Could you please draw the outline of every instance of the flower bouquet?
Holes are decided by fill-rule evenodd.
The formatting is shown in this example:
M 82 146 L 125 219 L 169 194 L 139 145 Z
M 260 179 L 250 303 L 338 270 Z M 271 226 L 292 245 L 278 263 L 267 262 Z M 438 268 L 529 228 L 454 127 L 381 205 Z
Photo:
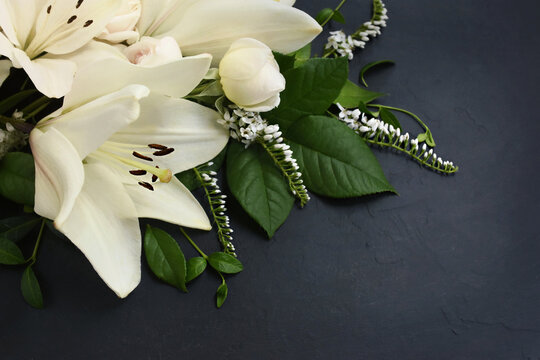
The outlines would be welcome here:
M 347 198 L 394 192 L 369 146 L 400 152 L 427 168 L 444 175 L 456 172 L 458 167 L 434 154 L 435 140 L 427 125 L 411 111 L 376 103 L 385 94 L 368 90 L 364 74 L 374 67 L 393 63 L 386 60 L 368 64 L 361 70 L 360 85 L 349 80 L 348 64 L 366 43 L 379 35 L 389 19 L 383 1 L 373 0 L 373 16 L 350 35 L 332 30 L 320 56 L 311 44 L 329 22 L 343 23 L 342 2 L 335 8 L 323 9 L 315 19 L 293 6 L 295 0 L 24 0 L 3 0 L 0 9 L 0 194 L 8 200 L 11 216 L 0 221 L 0 263 L 24 268 L 21 283 L 22 296 L 32 307 L 43 307 L 42 292 L 34 268 L 43 233 L 48 230 L 66 238 L 82 251 L 100 277 L 121 298 L 128 296 L 140 283 L 142 252 L 152 272 L 161 280 L 183 291 L 206 269 L 211 269 L 222 279 L 217 291 L 217 306 L 222 307 L 228 292 L 225 277 L 243 270 L 234 245 L 230 220 L 227 214 L 225 188 L 271 238 L 295 205 L 306 207 L 311 193 L 326 197 Z M 147 225 L 142 230 L 138 218 L 151 218 L 175 224 L 200 256 L 186 259 L 178 242 L 159 227 Z M 216 231 L 218 242 L 212 252 L 202 249 L 184 228 Z M 414 137 L 404 130 L 396 114 L 411 116 L 425 131 Z M 22 241 L 34 241 L 32 254 L 25 256 L 19 246 Z

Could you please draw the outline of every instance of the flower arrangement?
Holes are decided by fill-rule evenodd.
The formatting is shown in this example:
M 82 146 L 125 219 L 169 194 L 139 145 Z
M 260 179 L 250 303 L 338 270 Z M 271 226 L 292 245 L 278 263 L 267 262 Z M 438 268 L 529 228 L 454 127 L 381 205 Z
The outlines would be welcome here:
M 221 308 L 227 297 L 226 276 L 244 270 L 234 246 L 233 232 L 220 183 L 225 182 L 229 193 L 271 238 L 287 218 L 295 202 L 301 207 L 308 205 L 312 193 L 323 197 L 344 198 L 394 192 L 369 146 L 391 149 L 442 175 L 456 173 L 458 167 L 434 153 L 435 140 L 429 128 L 414 112 L 375 103 L 384 94 L 367 89 L 364 73 L 390 60 L 367 64 L 361 71 L 361 87 L 348 79 L 348 62 L 387 26 L 387 10 L 381 0 L 373 0 L 373 16 L 352 34 L 332 31 L 321 56 L 313 55 L 311 43 L 329 22 L 344 22 L 341 1 L 335 9 L 323 9 L 315 19 L 293 6 L 292 0 L 81 0 L 75 1 L 7 0 L 0 3 L 0 194 L 11 202 L 12 216 L 0 221 L 0 264 L 24 267 L 21 283 L 22 296 L 32 307 L 43 308 L 43 296 L 34 268 L 43 232 L 49 230 L 66 237 L 84 254 L 103 281 L 121 298 L 128 296 L 140 282 L 142 252 L 155 276 L 182 291 L 209 267 L 222 279 L 217 291 L 217 306 Z M 162 229 L 147 224 L 143 236 L 138 218 L 151 218 L 175 224 L 200 256 L 186 259 L 178 242 Z M 215 231 L 221 249 L 207 255 L 184 228 Z M 395 113 L 410 116 L 426 130 L 415 137 L 404 130 Z M 26 258 L 17 242 L 31 240 L 36 235 L 32 254 Z M 202 194 L 202 205 L 191 192 L 197 190 Z

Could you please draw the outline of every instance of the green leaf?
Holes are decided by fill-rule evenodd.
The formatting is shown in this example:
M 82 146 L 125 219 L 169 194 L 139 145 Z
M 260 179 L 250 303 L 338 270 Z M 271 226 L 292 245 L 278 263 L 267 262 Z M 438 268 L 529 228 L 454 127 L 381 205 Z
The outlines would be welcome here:
M 207 261 L 202 257 L 194 257 L 190 259 L 189 259 L 187 263 L 187 269 L 186 282 L 189 282 L 193 280 L 202 274 L 205 270 L 207 266 Z
M 333 15 L 334 11 L 333 9 L 329 8 L 324 8 L 317 14 L 315 19 L 319 24 L 323 24 L 327 19 Z
M 425 142 L 427 138 L 427 134 L 426 133 L 422 133 L 417 136 L 417 139 L 419 143 Z
M 162 230 L 148 225 L 145 233 L 144 244 L 145 253 L 148 264 L 156 276 L 165 282 L 182 290 L 187 293 L 186 282 L 186 261 L 183 253 L 178 244 L 169 234 Z
M 37 92 L 37 90 L 33 89 L 29 90 L 22 91 L 6 98 L 1 101 L 0 102 L 0 114 L 6 114 L 9 110 L 13 111 L 17 105 L 25 100 L 29 97 Z
M 34 163 L 32 155 L 25 153 L 17 152 L 13 152 L 7 154 L 0 162 L 0 194 L 6 198 L 20 204 L 33 206 L 34 202 L 34 178 L 35 174 L 34 169 Z
M 289 128 L 284 135 L 291 147 L 297 160 L 303 175 L 304 183 L 308 189 L 321 195 L 337 198 L 355 197 L 389 191 L 396 192 L 388 182 L 377 160 L 363 140 L 343 123 L 336 119 L 322 116 L 311 116 L 302 119 Z
M 371 69 L 377 66 L 382 65 L 395 64 L 395 62 L 391 60 L 380 60 L 382 61 L 377 61 L 366 64 L 361 70 L 360 73 L 360 79 L 362 83 L 363 83 L 365 87 L 368 87 L 367 83 L 365 80 L 365 73 Z
M 19 247 L 15 243 L 3 236 L 3 233 L 0 237 L 0 264 L 9 265 L 18 265 L 26 263 L 24 257 Z
M 294 198 L 284 177 L 265 150 L 258 144 L 254 144 L 245 150 L 243 145 L 237 142 L 230 142 L 227 158 L 227 182 L 230 190 L 243 208 L 267 233 L 270 239 L 289 214 L 294 204 Z
M 340 92 L 338 97 L 335 99 L 334 103 L 338 103 L 346 108 L 357 108 L 360 102 L 366 104 L 378 98 L 386 95 L 387 94 L 369 91 L 358 86 L 351 81 L 347 80 Z
M 191 191 L 194 191 L 202 186 L 195 173 L 192 169 L 181 172 L 181 173 L 175 175 L 183 184 L 187 188 Z M 210 171 L 218 171 L 221 167 L 225 158 L 226 152 L 226 146 L 215 158 L 210 161 L 214 164 L 211 166 L 205 166 L 204 169 Z
M 23 238 L 39 223 L 40 219 L 34 216 L 27 216 L 11 217 L 0 220 L 0 235 L 12 241 L 17 241 Z
M 39 283 L 31 266 L 28 266 L 24 272 L 22 276 L 21 285 L 21 291 L 24 298 L 27 303 L 31 306 L 39 309 L 43 308 L 43 298 Z
M 344 85 L 347 79 L 348 73 L 348 61 L 344 58 L 328 59 L 314 58 L 307 61 L 300 67 L 290 70 L 284 74 L 286 81 L 286 88 L 281 94 L 281 101 L 279 107 L 263 115 L 268 121 L 279 124 L 282 131 L 284 131 L 297 120 L 308 115 L 317 115 L 324 114 L 338 96 Z
M 426 132 L 426 140 L 425 140 L 427 145 L 431 147 L 435 147 L 436 145 L 431 132 L 432 131 L 428 130 Z
M 340 11 L 334 11 L 334 13 L 332 17 L 332 21 L 333 20 L 340 23 L 345 24 L 346 22 L 345 18 L 344 17 Z
M 285 55 L 281 53 L 275 52 L 273 52 L 274 57 L 278 64 L 280 69 L 280 72 L 283 73 L 293 68 L 294 66 L 295 61 L 295 57 L 291 55 Z
M 223 273 L 228 274 L 235 274 L 241 272 L 243 269 L 243 265 L 238 259 L 231 255 L 221 252 L 216 252 L 209 255 L 208 260 L 209 264 L 216 270 Z
M 294 67 L 299 67 L 303 65 L 303 64 L 311 58 L 311 54 L 312 46 L 310 42 L 309 44 L 308 44 L 302 48 L 291 54 L 295 57 L 295 60 Z
M 216 295 L 216 304 L 218 308 L 221 308 L 225 301 L 227 297 L 228 293 L 228 288 L 225 282 L 223 282 L 219 287 L 217 290 Z
M 402 130 L 401 124 L 400 123 L 396 116 L 390 111 L 385 108 L 380 108 L 379 115 L 382 121 Z

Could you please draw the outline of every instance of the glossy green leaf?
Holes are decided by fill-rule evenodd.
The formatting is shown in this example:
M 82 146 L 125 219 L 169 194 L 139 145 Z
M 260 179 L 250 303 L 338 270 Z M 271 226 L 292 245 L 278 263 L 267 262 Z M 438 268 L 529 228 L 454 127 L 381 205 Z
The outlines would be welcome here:
M 293 68 L 294 66 L 295 61 L 295 57 L 292 55 L 285 55 L 277 52 L 273 52 L 274 56 L 275 59 L 279 66 L 281 74 Z
M 34 216 L 24 215 L 26 216 L 11 217 L 0 220 L 0 235 L 12 241 L 17 241 L 23 238 L 35 228 L 40 222 L 40 218 Z
M 265 119 L 273 123 L 279 124 L 282 131 L 284 131 L 297 120 L 308 115 L 315 115 L 324 114 L 338 96 L 344 85 L 347 79 L 348 73 L 348 62 L 346 58 L 328 59 L 314 58 L 307 61 L 301 66 L 288 71 L 284 75 L 286 79 L 286 88 L 281 94 L 281 101 L 279 107 L 264 115 Z
M 162 230 L 148 225 L 146 231 L 144 241 L 144 246 L 146 258 L 149 265 L 154 274 L 160 279 L 169 284 L 187 292 L 186 283 L 186 261 L 184 255 L 177 242 L 169 234 Z
M 436 146 L 435 142 L 433 138 L 433 136 L 430 130 L 427 130 L 426 133 L 426 140 L 425 140 L 427 145 L 431 147 L 435 147 Z
M 20 204 L 33 206 L 34 202 L 34 179 L 35 175 L 34 168 L 34 163 L 32 155 L 25 153 L 17 152 L 13 152 L 7 154 L 0 162 L 0 194 L 6 198 Z
M 243 208 L 267 233 L 270 238 L 286 219 L 294 204 L 294 198 L 289 189 L 288 185 L 281 172 L 267 153 L 260 145 L 254 144 L 245 149 L 243 145 L 237 142 L 230 142 L 227 158 L 227 182 L 230 190 Z
M 301 66 L 311 58 L 312 44 L 310 43 L 293 53 L 292 54 L 295 58 L 294 68 L 295 67 L 299 67 Z
M 386 95 L 383 93 L 373 92 L 362 88 L 347 79 L 338 96 L 333 103 L 339 104 L 346 108 L 357 108 L 360 103 L 368 104 L 369 102 Z
M 21 251 L 17 245 L 13 242 L 2 235 L 0 237 L 0 264 L 9 265 L 19 265 L 25 263 L 24 257 Z
M 316 15 L 315 19 L 319 24 L 323 24 L 329 17 L 333 16 L 334 10 L 330 8 L 324 8 Z
M 221 308 L 225 301 L 227 297 L 228 293 L 228 288 L 225 282 L 223 282 L 219 287 L 216 293 L 216 304 L 218 308 Z
M 231 255 L 221 252 L 216 252 L 209 255 L 208 260 L 209 264 L 216 270 L 223 273 L 230 274 L 235 274 L 241 272 L 243 269 L 243 265 L 238 259 Z
M 362 83 L 363 83 L 365 87 L 368 87 L 367 83 L 365 79 L 365 73 L 371 69 L 378 66 L 383 65 L 387 65 L 391 64 L 391 65 L 395 64 L 395 62 L 391 60 L 380 60 L 382 61 L 377 61 L 366 64 L 361 70 L 360 73 L 360 79 Z
M 310 116 L 302 119 L 289 128 L 285 136 L 293 151 L 303 175 L 304 183 L 310 191 L 322 195 L 337 198 L 343 198 L 354 197 L 384 192 L 396 192 L 388 182 L 377 160 L 363 140 L 343 123 L 336 119 L 322 116 Z
M 187 263 L 187 269 L 186 282 L 189 282 L 193 280 L 202 274 L 205 270 L 207 266 L 207 261 L 202 257 L 194 257 L 190 259 L 189 259 Z
M 21 291 L 24 298 L 27 303 L 31 306 L 39 309 L 43 308 L 43 298 L 39 283 L 33 270 L 31 266 L 28 266 L 24 272 L 22 276 L 21 285 Z
M 425 142 L 427 138 L 427 134 L 426 133 L 422 133 L 417 136 L 417 139 L 419 143 Z
M 400 123 L 396 116 L 390 111 L 385 108 L 380 108 L 379 115 L 382 121 L 402 130 L 401 124 Z

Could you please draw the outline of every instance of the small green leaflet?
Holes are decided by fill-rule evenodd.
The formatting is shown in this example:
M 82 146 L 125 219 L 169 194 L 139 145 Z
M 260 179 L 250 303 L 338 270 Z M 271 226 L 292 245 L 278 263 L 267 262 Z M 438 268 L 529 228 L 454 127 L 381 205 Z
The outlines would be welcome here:
M 0 162 L 0 194 L 6 198 L 19 204 L 33 206 L 34 202 L 34 161 L 32 155 L 25 153 L 17 152 L 13 152 L 7 154 Z
M 187 263 L 187 269 L 186 282 L 189 282 L 193 280 L 202 274 L 205 270 L 207 266 L 207 261 L 202 257 L 196 257 L 189 259 Z
M 391 64 L 391 65 L 395 64 L 395 62 L 391 60 L 380 60 L 382 61 L 377 61 L 366 64 L 361 70 L 360 73 L 360 79 L 364 86 L 368 87 L 367 83 L 365 79 L 365 73 L 371 69 L 377 66 L 382 65 L 386 65 Z
M 335 99 L 334 103 L 338 103 L 344 107 L 352 109 L 358 107 L 360 103 L 368 104 L 370 102 L 378 98 L 387 95 L 383 93 L 374 92 L 364 89 L 355 84 L 348 79 L 342 88 L 337 99 Z
M 401 124 L 400 123 L 396 116 L 390 111 L 385 108 L 380 108 L 379 115 L 382 121 L 402 130 Z
M 363 140 L 343 123 L 336 119 L 322 116 L 310 116 L 297 121 L 284 135 L 291 147 L 297 160 L 303 175 L 304 182 L 308 189 L 318 194 L 335 198 L 344 198 L 355 197 L 384 192 L 395 192 L 394 188 L 389 184 L 376 158 Z
M 216 295 L 216 304 L 218 308 L 221 308 L 225 301 L 227 297 L 228 293 L 228 288 L 225 282 L 223 282 L 219 287 L 217 290 Z
M 28 266 L 24 272 L 22 276 L 21 283 L 21 291 L 24 298 L 27 303 L 34 308 L 43 309 L 43 298 L 39 283 L 33 270 L 31 266 Z
M 311 58 L 312 45 L 311 46 L 311 42 L 302 48 L 291 54 L 289 55 L 294 55 L 295 59 L 294 67 L 299 67 L 301 66 L 307 61 Z
M 227 157 L 227 182 L 231 192 L 243 208 L 267 233 L 270 239 L 287 218 L 294 204 L 294 198 L 281 172 L 275 165 L 272 159 L 259 144 L 253 144 L 246 149 L 240 142 L 230 142 Z
M 22 216 L 14 217 L 7 218 L 0 220 L 0 235 L 8 239 L 13 241 L 17 241 L 23 238 L 31 232 L 40 221 L 40 218 L 33 216 L 27 215 Z
M 169 284 L 187 292 L 186 283 L 186 261 L 183 253 L 178 244 L 169 234 L 162 230 L 148 225 L 146 231 L 144 241 L 144 248 L 147 261 L 151 269 L 158 278 Z
M 208 256 L 208 261 L 213 268 L 218 271 L 222 273 L 229 274 L 235 274 L 240 272 L 243 270 L 243 266 L 241 262 L 236 258 L 231 255 L 221 252 L 215 252 Z
M 18 265 L 26 263 L 24 257 L 19 247 L 15 243 L 8 239 L 2 234 L 0 237 L 0 264 L 9 265 Z
M 269 122 L 278 124 L 283 132 L 297 120 L 307 115 L 314 115 L 324 114 L 338 96 L 347 79 L 348 73 L 348 61 L 344 58 L 329 59 L 315 58 L 307 61 L 301 66 L 290 70 L 284 73 L 286 81 L 286 89 L 280 94 L 281 98 L 281 103 L 277 108 L 263 115 Z
M 330 8 L 323 8 L 317 15 L 315 19 L 320 24 L 322 24 L 326 22 L 328 18 L 335 21 L 343 24 L 345 23 L 345 19 L 341 13 Z

